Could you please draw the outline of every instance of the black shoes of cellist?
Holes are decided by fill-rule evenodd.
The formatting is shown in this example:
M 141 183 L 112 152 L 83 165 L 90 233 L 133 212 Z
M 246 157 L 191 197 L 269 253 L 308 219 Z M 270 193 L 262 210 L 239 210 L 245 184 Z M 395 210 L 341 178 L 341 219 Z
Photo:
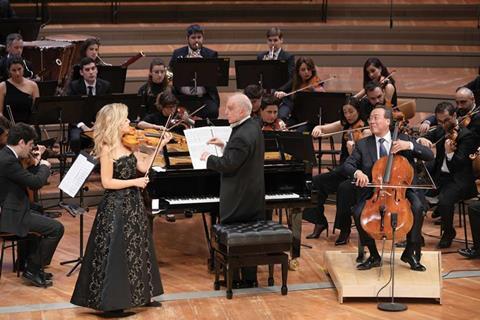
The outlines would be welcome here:
M 416 271 L 422 271 L 420 272 L 426 271 L 426 267 L 421 264 L 420 261 L 420 255 L 421 257 L 420 251 L 421 246 L 417 244 L 413 245 L 408 243 L 404 251 L 401 256 L 401 261 L 402 261 L 409 264 L 410 265 L 410 269 Z

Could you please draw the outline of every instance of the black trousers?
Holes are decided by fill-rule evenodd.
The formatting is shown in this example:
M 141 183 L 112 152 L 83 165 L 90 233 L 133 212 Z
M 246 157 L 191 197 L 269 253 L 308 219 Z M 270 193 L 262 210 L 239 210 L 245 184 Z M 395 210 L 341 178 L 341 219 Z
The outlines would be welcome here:
M 421 244 L 421 231 L 423 224 L 424 216 L 423 214 L 425 209 L 419 196 L 412 190 L 408 189 L 406 193 L 406 198 L 411 202 L 411 210 L 413 214 L 413 227 L 407 235 L 407 245 L 417 245 Z M 356 226 L 358 231 L 361 244 L 368 247 L 376 248 L 375 240 L 368 235 L 361 226 L 360 220 L 361 214 L 367 200 L 371 196 L 373 191 L 366 188 L 362 188 L 359 195 L 360 200 L 354 211 L 354 217 Z
M 87 148 L 92 145 L 92 141 L 89 139 L 82 136 L 81 134 L 83 130 L 72 125 L 69 125 L 69 142 L 71 150 L 77 155 L 79 154 L 81 150 Z
M 30 232 L 35 232 L 41 234 L 45 238 L 39 238 L 35 236 L 29 236 L 26 241 L 20 241 L 18 249 L 19 251 L 19 259 L 24 256 L 26 259 L 26 263 L 28 270 L 35 272 L 39 270 L 43 266 L 50 264 L 57 246 L 64 233 L 64 227 L 61 223 L 54 219 L 49 218 L 32 211 L 29 227 Z
M 335 219 L 334 228 L 338 229 L 343 232 L 348 232 L 351 227 L 352 219 L 353 209 L 356 203 L 356 188 L 349 178 L 340 183 L 337 190 L 336 201 L 336 214 Z
M 464 199 L 468 197 L 464 192 L 454 181 L 451 174 L 441 173 L 438 180 L 438 185 L 439 189 L 438 196 L 439 200 L 438 205 L 436 209 L 441 215 L 442 221 L 442 225 L 444 232 L 452 233 L 454 232 L 454 228 L 453 224 L 455 204 Z
M 473 240 L 473 248 L 477 250 L 480 250 L 480 201 L 477 201 L 469 206 L 468 209 L 469 218 Z

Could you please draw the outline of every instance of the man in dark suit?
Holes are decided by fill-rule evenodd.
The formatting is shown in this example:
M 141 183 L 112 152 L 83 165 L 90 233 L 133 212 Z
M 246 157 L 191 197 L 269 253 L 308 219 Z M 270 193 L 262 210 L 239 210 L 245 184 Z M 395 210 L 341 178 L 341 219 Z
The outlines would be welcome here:
M 186 37 L 188 45 L 177 49 L 173 53 L 169 63 L 169 67 L 175 75 L 175 63 L 178 58 L 218 58 L 218 52 L 203 46 L 204 36 L 204 32 L 200 25 L 195 24 L 188 27 Z M 200 117 L 214 119 L 218 118 L 218 112 L 220 104 L 220 100 L 217 88 L 215 87 L 205 87 L 197 86 L 195 91 L 195 87 L 175 87 L 175 93 L 181 102 L 183 97 L 198 97 L 203 105 L 204 103 L 206 106 L 196 114 Z
M 28 232 L 35 232 L 41 234 L 45 238 L 28 240 L 28 249 L 27 264 L 24 269 L 23 278 L 32 284 L 38 286 L 47 286 L 52 285 L 52 275 L 41 271 L 43 266 L 50 263 L 56 248 L 64 232 L 63 225 L 55 220 L 41 215 L 31 210 L 26 188 L 37 189 L 46 184 L 50 173 L 50 164 L 44 160 L 35 159 L 37 169 L 29 171 L 21 166 L 20 159 L 28 157 L 31 151 L 36 134 L 33 128 L 23 123 L 18 123 L 10 129 L 7 141 L 7 146 L 0 151 L 0 190 L 0 205 L 1 209 L 0 220 L 0 231 L 12 233 L 21 237 L 27 236 Z
M 458 250 L 459 254 L 470 259 L 480 259 L 480 201 L 477 200 L 474 204 L 469 205 L 468 210 L 469 219 L 471 228 L 471 232 L 473 240 L 473 246 L 470 248 L 462 248 Z
M 420 138 L 419 142 L 426 146 L 432 146 L 432 142 L 440 141 L 436 145 L 436 154 L 435 161 L 433 165 L 433 176 L 436 183 L 439 202 L 437 207 L 433 215 L 441 216 L 442 222 L 442 237 L 437 246 L 439 248 L 446 248 L 450 247 L 456 233 L 453 223 L 454 211 L 454 205 L 461 200 L 473 197 L 477 194 L 477 189 L 473 172 L 472 161 L 469 157 L 470 154 L 474 153 L 478 145 L 478 141 L 473 133 L 468 129 L 460 126 L 455 141 L 444 133 L 449 132 L 448 128 L 457 123 L 457 118 L 455 112 L 455 108 L 450 102 L 442 102 L 435 107 L 435 117 L 440 128 L 427 134 L 424 138 Z M 436 194 L 430 193 L 431 197 Z
M 235 94 L 227 100 L 226 111 L 226 116 L 232 128 L 232 133 L 225 147 L 225 143 L 216 137 L 208 142 L 223 148 L 223 156 L 217 157 L 206 152 L 202 154 L 201 159 L 207 161 L 207 168 L 221 173 L 220 202 L 220 223 L 225 224 L 265 220 L 265 194 L 264 171 L 264 139 L 259 124 L 250 117 L 252 106 L 247 96 L 243 94 Z M 242 269 L 242 280 L 250 286 L 256 285 L 256 267 Z
M 295 56 L 286 51 L 282 48 L 283 44 L 283 34 L 281 30 L 277 27 L 273 27 L 268 30 L 266 34 L 267 40 L 267 44 L 269 48 L 269 51 L 265 51 L 257 55 L 257 60 L 283 60 L 287 61 L 290 81 L 293 77 L 295 66 Z M 279 87 L 278 90 L 283 90 Z M 281 88 L 288 86 L 285 85 Z
M 364 262 L 357 266 L 357 270 L 367 270 L 381 265 L 381 258 L 377 250 L 375 240 L 370 237 L 363 229 L 360 222 L 360 217 L 366 202 L 373 194 L 373 188 L 366 188 L 367 184 L 372 180 L 372 169 L 377 159 L 388 155 L 391 148 L 391 153 L 405 156 L 412 165 L 415 158 L 427 161 L 433 160 L 434 156 L 432 151 L 428 148 L 419 144 L 409 137 L 405 135 L 401 134 L 398 140 L 392 142 L 392 136 L 390 130 L 390 125 L 392 122 L 392 114 L 391 109 L 386 109 L 382 107 L 378 107 L 371 111 L 369 119 L 370 128 L 372 135 L 357 142 L 357 144 L 352 153 L 345 162 L 343 167 L 345 174 L 356 179 L 356 186 L 361 187 L 358 191 L 358 203 L 354 210 L 354 216 L 361 243 L 363 245 L 368 247 L 370 254 L 369 258 Z M 407 243 L 406 248 L 401 257 L 401 260 L 409 264 L 412 270 L 425 272 L 426 268 L 420 264 L 421 238 L 421 230 L 423 222 L 423 216 L 424 208 L 419 194 L 418 194 L 411 189 L 407 189 L 406 195 L 411 204 L 411 208 L 413 215 L 413 226 L 407 235 Z
M 9 75 L 7 63 L 8 59 L 15 56 L 17 57 L 21 57 L 23 62 L 24 72 L 24 77 L 29 79 L 36 80 L 38 79 L 33 72 L 33 68 L 30 62 L 22 58 L 23 51 L 24 46 L 23 37 L 17 33 L 7 34 L 6 43 L 6 50 L 7 54 L 0 60 L 0 82 L 8 79 Z
M 93 96 L 109 94 L 111 93 L 110 83 L 97 77 L 98 73 L 98 70 L 94 60 L 85 56 L 80 63 L 80 72 L 81 78 L 70 82 L 66 94 L 68 96 L 77 96 L 84 95 Z M 78 154 L 82 148 L 87 146 L 90 142 L 89 140 L 82 139 L 81 134 L 84 131 L 90 131 L 91 129 L 89 126 L 82 122 L 75 124 L 69 124 L 69 135 L 70 147 L 75 154 Z

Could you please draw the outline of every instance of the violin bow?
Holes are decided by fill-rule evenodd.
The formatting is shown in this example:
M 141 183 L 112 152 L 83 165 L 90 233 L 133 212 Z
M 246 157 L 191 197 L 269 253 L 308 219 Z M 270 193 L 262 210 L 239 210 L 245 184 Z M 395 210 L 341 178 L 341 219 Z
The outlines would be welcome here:
M 324 80 L 319 81 L 309 85 L 302 88 L 300 88 L 289 93 L 284 96 L 285 97 L 287 97 L 296 93 L 312 87 L 319 85 L 321 85 L 336 78 L 336 77 L 334 74 L 333 76 Z
M 154 154 L 152 158 L 149 166 L 149 170 L 146 171 L 144 177 L 147 177 L 149 173 L 150 169 L 153 165 L 156 157 L 160 150 L 160 146 L 164 136 L 167 130 L 167 127 L 165 126 L 160 136 L 159 141 L 156 146 Z M 167 120 L 167 124 L 170 122 L 172 115 L 169 115 L 168 119 Z
M 205 106 L 206 108 L 206 104 L 203 105 L 195 110 L 189 115 L 190 117 L 194 115 L 204 108 Z M 185 122 L 183 119 L 181 120 L 177 123 L 168 128 L 167 132 L 168 131 L 170 131 L 172 129 Z M 168 121 L 167 124 L 169 123 Z
M 299 123 L 288 127 L 284 129 L 289 130 L 294 129 L 303 125 L 309 124 L 308 123 L 308 121 L 304 121 L 304 122 Z

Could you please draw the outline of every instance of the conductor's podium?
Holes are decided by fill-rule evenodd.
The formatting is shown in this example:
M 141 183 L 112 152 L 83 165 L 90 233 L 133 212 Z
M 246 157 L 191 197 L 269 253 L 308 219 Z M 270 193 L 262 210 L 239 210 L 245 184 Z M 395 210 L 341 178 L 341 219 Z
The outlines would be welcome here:
M 344 298 L 376 298 L 378 292 L 388 281 L 390 277 L 390 253 L 385 253 L 382 268 L 373 268 L 369 270 L 361 271 L 356 269 L 357 262 L 356 261 L 357 253 L 334 251 L 325 251 L 325 261 L 327 271 L 333 281 L 337 291 L 339 303 L 343 303 Z M 441 252 L 435 251 L 422 251 L 421 263 L 428 269 L 424 272 L 415 271 L 411 270 L 409 265 L 399 260 L 403 250 L 396 250 L 395 255 L 395 298 L 422 298 L 437 299 L 440 304 L 441 302 L 442 278 L 441 273 Z M 391 283 L 378 294 L 378 297 L 391 297 Z

